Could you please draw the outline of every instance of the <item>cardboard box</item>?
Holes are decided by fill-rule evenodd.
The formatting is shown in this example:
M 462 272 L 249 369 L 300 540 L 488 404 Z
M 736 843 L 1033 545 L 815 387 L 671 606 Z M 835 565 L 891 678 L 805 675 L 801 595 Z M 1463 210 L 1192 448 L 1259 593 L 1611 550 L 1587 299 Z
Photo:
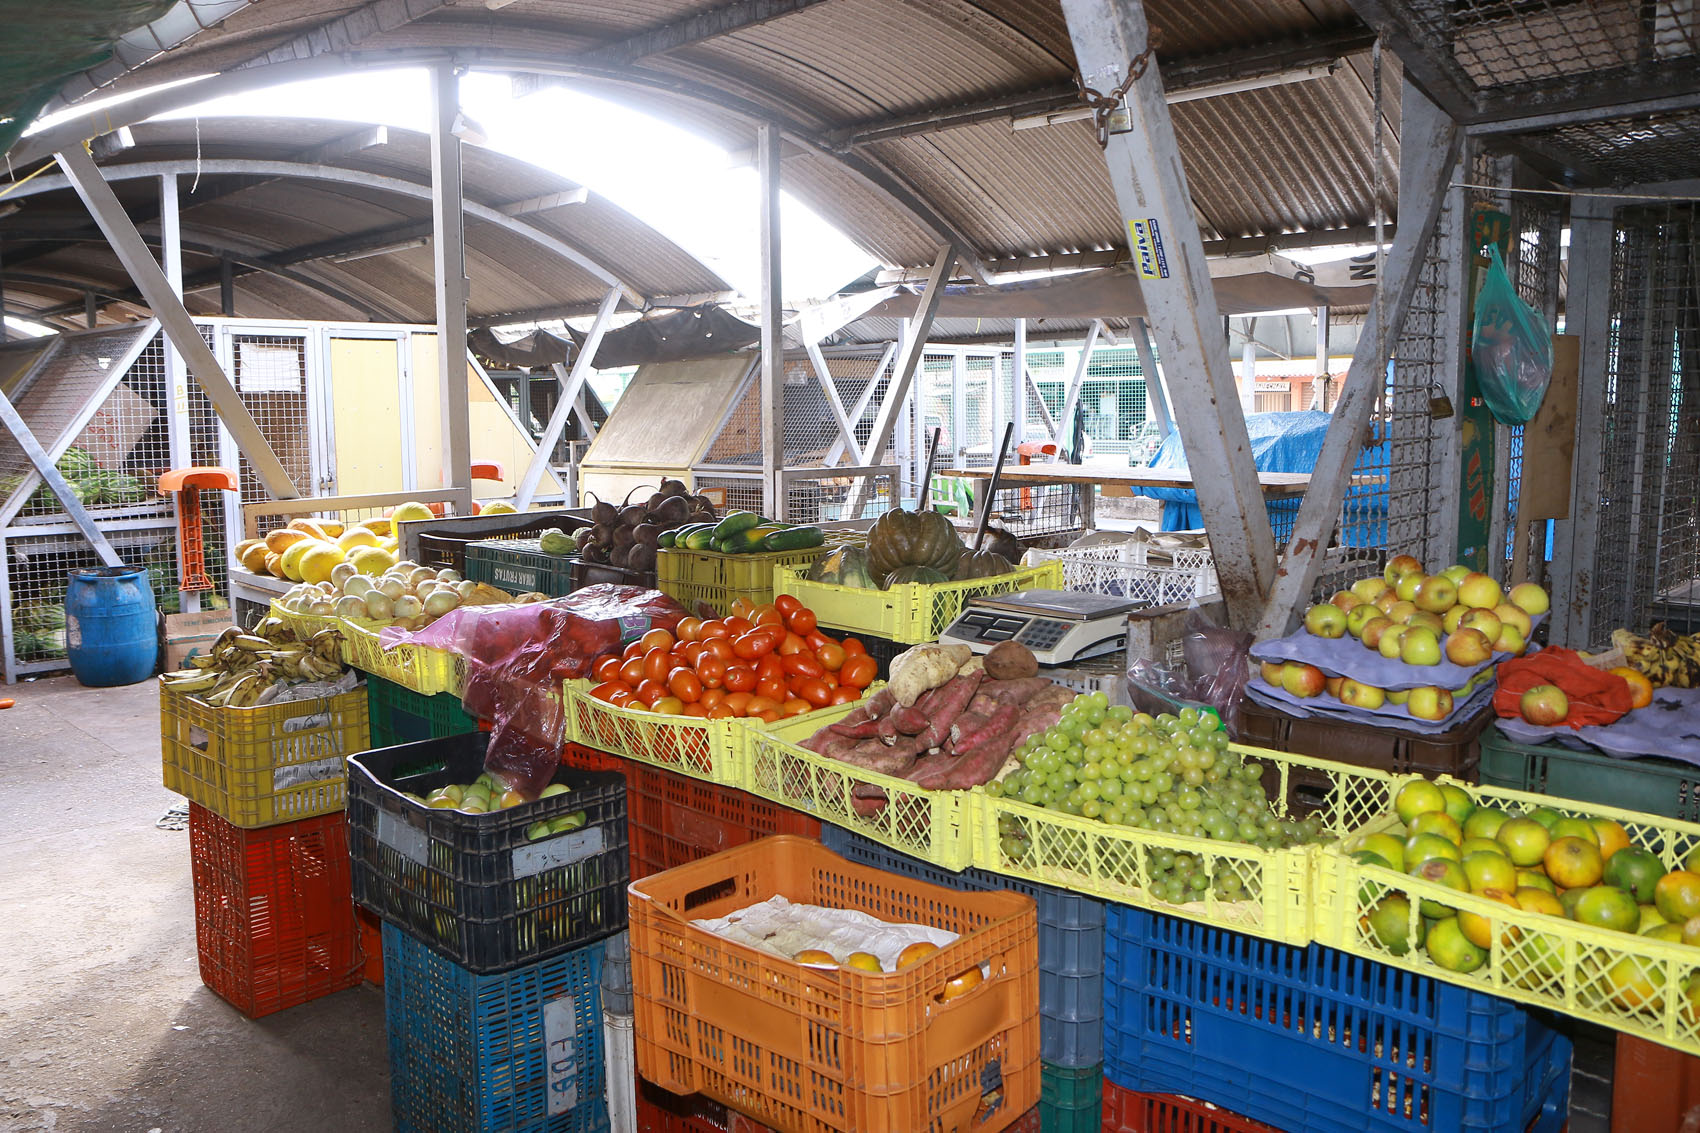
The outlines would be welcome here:
M 166 615 L 165 671 L 174 671 L 187 667 L 189 658 L 204 654 L 222 631 L 235 624 L 233 611 L 225 609 Z

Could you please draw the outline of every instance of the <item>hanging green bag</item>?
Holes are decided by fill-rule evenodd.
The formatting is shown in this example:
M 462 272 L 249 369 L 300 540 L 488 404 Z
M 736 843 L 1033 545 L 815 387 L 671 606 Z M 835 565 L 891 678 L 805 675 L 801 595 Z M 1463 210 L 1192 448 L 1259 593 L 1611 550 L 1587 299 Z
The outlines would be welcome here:
M 1553 360 L 1553 340 L 1542 316 L 1518 295 L 1495 246 L 1489 245 L 1489 268 L 1475 304 L 1471 354 L 1477 380 L 1485 403 L 1498 421 L 1512 426 L 1526 424 L 1538 410 L 1551 379 Z

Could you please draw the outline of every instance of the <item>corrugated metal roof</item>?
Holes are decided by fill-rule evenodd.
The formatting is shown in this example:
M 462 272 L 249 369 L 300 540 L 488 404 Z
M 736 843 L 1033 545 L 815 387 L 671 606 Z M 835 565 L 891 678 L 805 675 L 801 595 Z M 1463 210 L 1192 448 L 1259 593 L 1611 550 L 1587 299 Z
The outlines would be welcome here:
M 378 187 L 310 179 L 219 173 L 179 177 L 185 279 L 215 282 L 221 248 L 242 263 L 271 256 L 298 279 L 241 273 L 236 284 L 239 315 L 434 322 L 433 254 L 428 244 L 339 263 L 325 256 L 287 261 L 328 244 L 382 246 L 429 231 L 430 202 Z M 128 294 L 129 282 L 70 189 L 58 189 L 27 198 L 21 211 L 0 220 L 8 310 L 17 313 L 57 312 L 59 321 L 81 323 L 83 290 L 114 296 Z M 579 250 L 646 297 L 724 292 L 729 287 L 715 272 L 607 199 L 590 193 L 584 201 L 524 216 L 524 223 Z M 547 308 L 595 306 L 608 287 L 591 272 L 516 232 L 470 216 L 467 223 L 471 315 L 476 319 Z M 150 122 L 133 128 L 136 145 L 106 163 L 108 170 L 142 162 L 183 161 L 186 169 L 222 159 L 285 161 L 337 139 L 359 135 L 369 128 L 343 121 L 214 119 Z M 466 197 L 493 207 L 583 188 L 559 176 L 497 152 L 463 147 Z M 325 160 L 336 169 L 374 174 L 429 188 L 429 139 L 415 132 L 390 128 L 383 143 Z M 148 236 L 157 235 L 157 180 L 114 180 L 120 198 Z M 218 314 L 218 289 L 191 291 L 187 305 L 197 314 Z
M 997 95 L 1065 89 L 1072 75 L 1073 52 L 1057 0 L 822 0 L 763 23 L 600 70 L 577 84 L 664 114 L 736 149 L 752 145 L 752 114 L 680 98 L 655 84 L 699 83 L 717 96 L 790 121 L 817 141 L 885 117 L 969 104 Z M 1368 167 L 1370 104 L 1363 68 L 1348 66 L 1325 78 L 1176 105 L 1174 118 L 1200 216 L 1210 236 L 1261 236 L 1367 224 L 1374 218 Z M 1121 246 L 1125 241 L 1104 163 L 1089 127 L 1076 123 L 1015 132 L 1007 119 L 857 146 L 850 152 L 876 176 L 888 174 L 959 233 L 981 260 Z M 521 0 L 496 10 L 467 0 L 435 7 L 409 24 L 365 37 L 360 51 L 452 47 L 474 66 L 512 67 L 518 54 L 566 65 L 579 52 L 728 6 L 720 0 Z M 1165 67 L 1232 50 L 1252 51 L 1360 26 L 1346 0 L 1150 0 L 1149 19 L 1163 34 L 1158 58 Z M 889 266 L 914 267 L 929 263 L 940 237 L 934 226 L 852 169 L 804 145 L 805 156 L 786 159 L 786 186 Z M 354 9 L 334 0 L 258 0 L 213 30 L 142 66 L 122 86 L 228 67 Z M 1397 139 L 1390 134 L 1385 168 L 1397 169 Z M 1392 103 L 1398 76 L 1383 77 Z

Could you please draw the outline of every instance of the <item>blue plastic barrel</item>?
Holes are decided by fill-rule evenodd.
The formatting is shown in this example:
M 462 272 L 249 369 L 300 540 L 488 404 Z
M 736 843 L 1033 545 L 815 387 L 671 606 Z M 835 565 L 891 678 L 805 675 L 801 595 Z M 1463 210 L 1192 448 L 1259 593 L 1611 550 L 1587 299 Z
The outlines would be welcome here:
M 149 678 L 155 670 L 158 648 L 155 601 L 146 569 L 121 566 L 72 571 L 65 600 L 67 654 L 74 675 L 85 686 L 106 687 L 132 684 Z

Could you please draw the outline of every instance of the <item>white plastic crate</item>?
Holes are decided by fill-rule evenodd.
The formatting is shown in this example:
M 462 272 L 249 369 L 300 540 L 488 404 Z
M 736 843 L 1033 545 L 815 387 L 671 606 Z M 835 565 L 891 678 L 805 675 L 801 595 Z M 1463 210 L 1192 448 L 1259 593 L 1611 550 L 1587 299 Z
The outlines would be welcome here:
M 1161 552 L 1167 563 L 1151 562 L 1147 544 L 1130 540 L 1122 543 L 1107 543 L 1056 550 L 1029 550 L 1023 561 L 1029 564 L 1057 561 L 1063 564 L 1065 589 L 1127 598 L 1143 606 L 1167 605 L 1215 594 L 1220 590 L 1210 550 L 1178 548 Z

